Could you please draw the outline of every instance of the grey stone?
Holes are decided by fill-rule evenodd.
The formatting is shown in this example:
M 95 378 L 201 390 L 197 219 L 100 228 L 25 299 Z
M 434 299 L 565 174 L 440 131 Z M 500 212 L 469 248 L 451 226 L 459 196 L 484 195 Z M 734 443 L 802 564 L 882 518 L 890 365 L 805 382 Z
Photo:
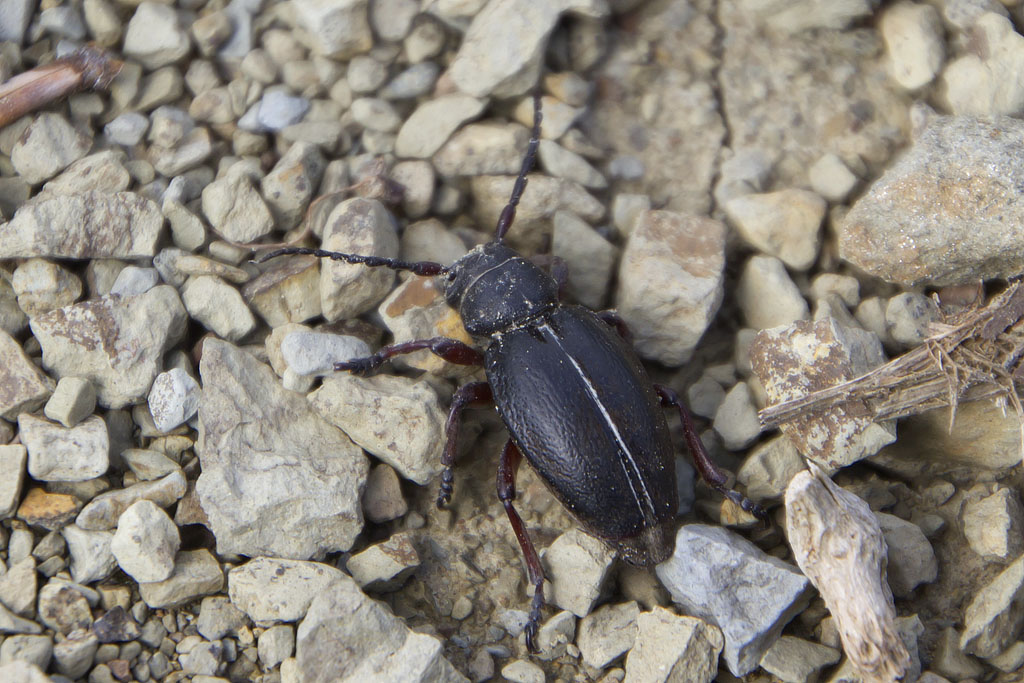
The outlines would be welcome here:
M 219 553 L 266 554 L 303 558 L 350 548 L 363 523 L 359 502 L 369 465 L 364 455 L 342 432 L 319 417 L 304 398 L 282 388 L 271 368 L 226 342 L 209 338 L 204 344 L 200 369 L 203 391 L 199 412 L 199 439 L 195 446 L 203 467 L 195 489 L 217 541 Z
M 107 193 L 95 190 L 69 195 L 45 196 L 21 206 L 0 236 L 0 258 L 28 258 L 32 257 L 80 259 L 99 258 L 129 258 L 152 257 L 164 222 L 158 206 L 141 195 L 129 192 Z
M 428 384 L 402 377 L 381 375 L 367 379 L 346 373 L 324 379 L 323 386 L 309 396 L 310 405 L 327 421 L 343 430 L 354 442 L 394 468 L 404 477 L 422 485 L 432 480 L 441 470 L 440 456 L 445 443 L 444 430 L 446 411 L 441 407 L 436 393 Z
M 168 579 L 158 582 L 139 584 L 139 594 L 143 601 L 152 609 L 177 607 L 202 596 L 218 593 L 223 590 L 224 578 L 222 569 L 214 556 L 206 549 L 191 551 L 182 551 L 177 554 L 173 573 Z
M 200 642 L 186 652 L 181 652 L 178 659 L 184 673 L 189 675 L 192 680 L 201 679 L 205 677 L 212 677 L 217 671 L 223 655 L 223 649 L 220 642 Z
M 258 641 L 258 655 L 260 663 L 267 669 L 271 669 L 277 666 L 284 660 L 293 654 L 295 643 L 295 630 L 291 625 L 279 625 L 269 628 L 260 635 Z
M 791 636 L 782 636 L 770 648 L 761 659 L 760 666 L 767 671 L 785 681 L 792 681 L 796 683 L 813 683 L 821 670 L 839 661 L 841 655 L 840 651 L 830 647 Z
M 272 327 L 276 328 L 291 323 L 303 322 L 321 314 L 320 285 L 320 268 L 319 259 L 302 256 L 272 260 L 270 267 L 242 288 L 242 296 L 256 312 Z
M 320 55 L 343 60 L 368 51 L 374 42 L 368 19 L 367 0 L 299 0 L 295 5 L 294 11 L 298 26 L 310 33 L 314 53 Z
M 372 353 L 365 341 L 351 336 L 316 332 L 296 331 L 285 336 L 281 344 L 281 352 L 284 360 L 292 371 L 300 375 L 332 375 L 334 363 L 367 356 Z
M 1000 117 L 984 120 L 961 116 L 935 117 L 911 148 L 857 201 L 838 226 L 840 256 L 873 275 L 905 286 L 965 284 L 979 280 L 1012 276 L 1024 270 L 1024 252 L 1017 237 L 1022 209 L 1015 194 L 1005 191 L 1024 175 L 1024 164 L 1015 152 L 1024 136 L 1024 123 L 1017 119 Z M 960 150 L 954 163 L 946 151 L 953 147 Z M 969 196 L 962 196 L 965 187 L 971 187 Z
M 9 610 L 0 602 L 0 634 L 39 634 L 44 630 L 41 626 L 32 620 L 21 618 Z
M 279 132 L 292 125 L 300 122 L 309 110 L 310 104 L 308 99 L 289 95 L 286 91 L 274 90 L 269 92 L 237 121 L 239 128 L 253 133 L 270 132 Z
M 34 479 L 42 481 L 85 481 L 105 474 L 109 466 L 109 441 L 106 424 L 100 416 L 92 416 L 70 429 L 25 413 L 19 416 L 18 422 L 21 439 L 28 451 L 28 472 Z
M 419 557 L 412 543 L 412 535 L 408 532 L 401 532 L 393 535 L 384 542 L 373 545 L 349 558 L 346 569 L 361 589 L 380 592 L 397 590 L 412 574 L 420 565 Z
M 213 141 L 209 131 L 204 127 L 197 127 L 172 140 L 161 142 L 155 140 L 149 149 L 149 157 L 155 170 L 165 177 L 173 177 L 190 170 L 203 163 L 213 153 Z M 150 138 L 154 137 L 151 129 Z
M 36 564 L 34 556 L 28 556 L 16 562 L 11 562 L 5 573 L 0 575 L 0 602 L 19 616 L 29 618 L 35 615 L 37 592 L 37 581 Z
M 65 635 L 80 629 L 88 629 L 93 622 L 90 606 L 86 598 L 74 585 L 56 579 L 52 579 L 40 589 L 38 600 L 38 618 L 46 626 Z
M 982 675 L 985 669 L 979 661 L 963 652 L 960 647 L 960 637 L 955 628 L 948 626 L 942 630 L 937 641 L 933 655 L 931 665 L 934 669 L 956 681 L 978 677 Z
M 258 557 L 230 570 L 228 576 L 228 590 L 232 603 L 256 623 L 265 625 L 277 622 L 295 622 L 302 619 L 314 598 L 322 593 L 335 581 L 345 576 L 343 572 L 333 566 L 317 562 Z
M 889 299 L 885 312 L 886 326 L 889 338 L 906 348 L 917 346 L 933 334 L 931 323 L 940 322 L 941 316 L 935 301 L 921 294 L 907 292 L 899 294 Z
M 564 11 L 591 18 L 600 18 L 608 13 L 606 4 L 589 0 L 555 0 L 543 3 L 535 3 L 528 0 L 514 0 L 509 2 L 489 4 L 476 14 L 449 69 L 449 75 L 458 89 L 476 97 L 490 96 L 507 97 L 522 94 L 535 82 L 539 74 L 544 44 Z
M 634 646 L 637 632 L 636 622 L 640 611 L 636 601 L 614 605 L 606 605 L 581 619 L 578 632 L 577 644 L 584 662 L 587 666 L 599 669 L 604 669 Z
M 599 309 L 603 306 L 618 256 L 618 250 L 584 221 L 567 211 L 557 211 L 553 218 L 552 254 L 564 261 L 568 270 L 567 290 L 575 300 L 592 309 Z
M 441 176 L 516 175 L 522 162 L 522 154 L 529 138 L 529 130 L 520 124 L 488 121 L 467 125 L 456 132 L 433 156 L 434 167 Z
M 15 420 L 19 414 L 37 409 L 43 405 L 54 390 L 54 383 L 31 360 L 25 353 L 20 344 L 6 332 L 0 330 L 0 388 L 0 417 L 9 420 Z
M 372 679 L 446 683 L 466 680 L 442 655 L 442 644 L 434 637 L 412 631 L 383 605 L 366 597 L 351 578 L 343 575 L 315 596 L 296 634 L 296 657 L 299 668 L 308 682 L 357 681 Z
M 223 176 L 207 186 L 202 192 L 202 210 L 215 232 L 230 241 L 246 243 L 255 241 L 270 232 L 275 225 L 270 211 L 241 166 L 235 166 Z
M 879 32 L 886 44 L 889 72 L 895 81 L 908 90 L 915 90 L 925 86 L 933 80 L 944 62 L 945 54 L 942 23 L 935 7 L 908 2 L 901 2 L 887 9 L 882 15 L 878 25 Z
M 37 666 L 43 671 L 47 669 L 53 654 L 53 642 L 49 636 L 33 635 L 15 635 L 6 638 L 0 646 L 0 667 L 10 664 L 16 660 Z M 0 675 L 4 675 L 1 668 Z
M 379 201 L 356 197 L 342 202 L 331 213 L 324 228 L 322 249 L 361 254 L 371 254 L 384 257 L 396 257 L 398 253 L 398 238 L 393 219 L 390 214 Z M 373 269 L 341 262 L 330 261 L 321 264 L 320 295 L 323 315 L 329 322 L 362 314 L 382 299 L 390 290 L 395 278 L 394 271 L 379 268 Z
M 964 631 L 960 639 L 960 649 L 967 653 L 987 658 L 996 656 L 1017 639 L 1024 627 L 1024 610 L 1020 607 L 1024 599 L 1024 554 L 1011 563 L 998 575 L 976 593 L 964 613 Z
M 206 241 L 206 229 L 202 220 L 194 213 L 178 202 L 165 196 L 162 210 L 169 223 L 172 239 L 176 247 L 186 251 L 193 251 L 199 249 Z
M 131 296 L 145 293 L 160 283 L 160 274 L 155 268 L 142 268 L 129 265 L 120 271 L 111 288 L 109 293 L 121 296 Z
M 505 665 L 501 671 L 502 678 L 513 683 L 544 683 L 546 679 L 544 671 L 540 666 L 532 662 L 520 659 L 512 661 Z
M 56 388 L 44 408 L 44 413 L 46 417 L 69 428 L 73 427 L 94 412 L 96 402 L 96 393 L 94 388 L 88 380 L 82 378 L 66 376 L 59 381 Z
M 697 524 L 682 526 L 676 537 L 676 552 L 670 559 L 657 566 L 657 575 L 672 595 L 673 600 L 689 613 L 707 619 L 721 628 L 725 639 L 723 658 L 734 675 L 740 676 L 752 671 L 788 621 L 805 607 L 813 591 L 809 582 L 795 567 L 768 555 L 746 540 L 723 528 Z
M 137 112 L 123 112 L 104 126 L 104 134 L 113 143 L 130 147 L 139 143 L 146 133 L 149 127 L 149 118 Z
M 981 54 L 967 52 L 949 62 L 943 71 L 941 80 L 944 92 L 944 103 L 954 115 L 984 117 L 998 115 L 1018 115 L 1024 107 L 1024 91 L 1012 76 L 1024 63 L 1024 39 L 1015 29 L 1010 19 L 1001 13 L 987 11 L 969 25 L 971 34 L 990 48 Z M 938 44 L 941 49 L 941 37 Z
M 579 154 L 565 148 L 551 140 L 541 140 L 539 145 L 538 160 L 546 172 L 553 176 L 565 178 L 588 188 L 599 189 L 605 189 L 608 183 L 604 176 Z
M 183 287 L 181 293 L 183 303 L 190 316 L 201 323 L 208 329 L 228 341 L 238 341 L 246 336 L 256 328 L 256 321 L 238 290 L 217 277 L 210 275 L 201 275 L 189 278 Z
M 18 335 L 24 330 L 28 322 L 28 318 L 18 305 L 16 295 L 10 283 L 11 274 L 5 271 L 0 271 L 0 330 L 10 335 Z
M 796 285 L 789 276 L 782 261 L 772 256 L 752 256 L 745 265 L 738 286 L 737 298 L 749 328 L 766 329 L 786 325 L 807 317 L 809 312 L 808 306 Z
M 276 228 L 286 230 L 298 225 L 304 216 L 312 197 L 319 187 L 326 163 L 317 146 L 303 142 L 298 142 L 291 145 L 261 182 L 261 192 L 276 220 Z
M 725 257 L 725 226 L 711 219 L 664 211 L 648 211 L 639 217 L 623 252 L 619 268 L 619 285 L 616 303 L 619 312 L 633 332 L 636 348 L 641 356 L 672 366 L 677 366 L 688 360 L 705 330 L 717 312 L 722 300 Z
M 36 7 L 36 2 L 32 0 L 16 0 L 0 6 L 0 40 L 12 42 L 19 45 L 23 43 L 25 34 Z
M 174 368 L 158 375 L 155 379 L 148 398 L 148 405 L 156 427 L 163 432 L 168 432 L 192 418 L 198 410 L 200 397 L 200 389 L 198 383 L 182 368 Z
M 170 518 L 159 506 L 148 500 L 141 500 L 129 506 L 119 518 L 117 529 L 111 542 L 111 550 L 121 569 L 139 582 L 156 582 L 168 579 L 174 570 L 174 559 L 180 545 L 178 529 Z
M 799 321 L 788 327 L 761 331 L 750 348 L 753 370 L 765 388 L 770 402 L 775 403 L 799 397 L 859 376 L 883 363 L 886 359 L 876 335 L 864 330 L 841 327 L 831 317 L 817 322 Z M 895 440 L 895 426 L 891 421 L 876 423 L 870 417 L 870 411 L 853 404 L 843 404 L 822 412 L 788 422 L 782 431 L 805 456 L 817 461 L 827 468 L 838 468 L 877 453 L 879 449 Z
M 435 62 L 427 61 L 412 65 L 397 74 L 385 85 L 379 91 L 380 97 L 389 100 L 406 100 L 420 97 L 429 93 L 434 87 L 440 73 L 440 68 Z
M 378 524 L 402 517 L 408 510 L 408 506 L 402 494 L 399 477 L 393 468 L 386 464 L 381 463 L 370 470 L 362 502 L 364 514 L 367 520 Z
M 228 597 L 222 596 L 210 596 L 202 599 L 199 616 L 196 621 L 197 630 L 203 637 L 209 640 L 218 640 L 228 635 L 237 635 L 242 628 L 246 626 L 247 622 L 246 614 L 233 605 Z M 229 572 L 228 578 L 230 586 L 231 572 Z
M 177 287 L 183 285 L 190 276 L 214 276 L 236 284 L 246 283 L 251 276 L 247 271 L 212 258 L 189 253 L 180 249 L 172 248 L 167 248 L 160 251 L 153 260 L 154 266 L 166 282 Z
M 106 611 L 101 617 L 94 621 L 92 629 L 101 643 L 129 642 L 138 638 L 140 634 L 140 629 L 137 623 L 122 605 L 117 605 Z
M 78 526 L 87 530 L 109 530 L 115 528 L 120 515 L 133 504 L 141 500 L 149 500 L 162 507 L 169 507 L 185 495 L 186 489 L 185 477 L 179 468 L 159 479 L 152 481 L 146 481 L 121 489 L 101 493 L 90 501 L 81 511 L 75 521 Z
M 15 144 L 11 152 L 11 162 L 17 172 L 30 184 L 37 184 L 52 177 L 86 154 L 92 145 L 92 141 L 89 136 L 77 130 L 59 113 L 45 112 L 35 117 Z
M 1001 487 L 989 496 L 976 500 L 968 500 L 961 511 L 963 531 L 971 549 L 986 560 L 1007 560 L 1020 554 L 1024 549 L 1024 506 L 1015 490 L 1007 487 Z
M 99 191 L 111 194 L 126 191 L 131 183 L 131 178 L 124 165 L 124 154 L 118 151 L 107 150 L 95 153 L 73 162 L 59 175 L 46 183 L 36 197 L 54 197 L 67 194 L 77 194 L 92 191 Z
M 405 121 L 399 131 L 395 144 L 395 154 L 400 157 L 407 157 L 424 159 L 430 157 L 441 148 L 461 125 L 479 115 L 486 105 L 486 100 L 456 94 L 444 96 L 429 100 L 420 105 Z
M 574 643 L 576 633 L 576 618 L 571 612 L 563 611 L 558 613 L 542 625 L 537 632 L 536 642 L 539 652 L 535 655 L 540 659 L 548 661 L 561 657 L 566 654 L 568 644 Z M 468 608 L 472 611 L 472 602 L 467 597 Z M 456 613 L 453 607 L 453 618 Z M 460 605 L 458 600 L 455 605 Z
M 725 644 L 721 629 L 698 618 L 677 615 L 670 610 L 655 606 L 652 611 L 642 613 L 637 617 L 635 644 L 627 656 L 625 663 L 625 681 L 632 683 L 666 683 L 678 681 L 686 681 L 694 683 L 710 683 L 717 675 L 719 654 Z
M 355 122 L 367 129 L 382 132 L 396 132 L 402 124 L 402 118 L 390 103 L 386 100 L 378 98 L 364 97 L 353 101 L 350 108 L 350 112 Z
M 908 597 L 919 584 L 933 582 L 938 576 L 938 564 L 932 547 L 922 531 L 917 525 L 890 514 L 878 512 L 876 514 L 888 548 L 888 581 L 895 597 Z
M 83 529 L 74 523 L 64 527 L 61 532 L 67 544 L 72 578 L 77 584 L 86 585 L 108 577 L 116 569 L 116 561 L 111 551 L 112 532 L 106 531 L 96 531 Z
M 799 452 L 787 436 L 780 435 L 759 445 L 752 450 L 737 473 L 737 480 L 744 485 L 747 497 L 757 501 L 780 499 L 793 476 L 807 467 Z
M 182 60 L 190 51 L 190 42 L 187 32 L 179 25 L 178 16 L 174 8 L 170 6 L 147 1 L 139 4 L 129 23 L 125 33 L 123 50 L 125 54 L 151 70 Z
M 748 194 L 730 199 L 723 207 L 726 215 L 746 241 L 765 254 L 776 257 L 795 270 L 805 270 L 813 264 L 818 255 L 820 226 L 825 214 L 826 206 L 825 201 L 815 193 L 797 189 L 785 189 L 779 191 L 760 194 Z
M 74 274 L 58 265 L 43 259 L 33 258 L 19 265 L 12 276 L 11 284 L 17 297 L 18 305 L 31 318 L 51 310 L 72 304 L 82 294 L 82 282 Z
M 787 34 L 792 34 L 812 29 L 830 28 L 835 29 L 845 28 L 856 19 L 870 14 L 872 6 L 869 0 L 800 0 L 796 2 L 774 3 L 767 3 L 756 0 L 742 0 L 737 6 L 751 15 L 751 19 L 758 23 Z
M 94 657 L 99 645 L 97 637 L 90 631 L 80 629 L 66 635 L 65 639 L 55 644 L 53 652 L 53 659 L 56 665 L 57 672 L 71 679 L 77 679 L 85 675 L 93 665 Z
M 817 194 L 829 201 L 836 203 L 843 203 L 857 184 L 858 178 L 839 157 L 829 152 L 820 158 L 809 168 L 809 176 L 811 187 Z
M 413 21 L 420 12 L 420 4 L 415 0 L 377 0 L 370 5 L 369 12 L 369 21 L 376 34 L 386 41 L 401 41 L 410 31 Z
M 744 449 L 756 440 L 761 431 L 753 396 L 748 385 L 744 382 L 738 382 L 727 392 L 715 415 L 713 425 L 715 431 L 722 439 L 722 443 L 726 449 L 736 451 Z
M 616 553 L 603 542 L 577 529 L 573 529 L 562 534 L 548 547 L 542 558 L 545 569 L 545 575 L 550 584 L 550 592 L 546 589 L 545 596 L 550 603 L 571 612 L 579 617 L 584 617 L 593 609 L 603 589 Z
M 8 518 L 12 516 L 20 503 L 22 490 L 25 478 L 27 459 L 27 451 L 24 445 L 18 444 L 16 445 L 0 445 L 0 472 L 4 472 L 5 476 L 0 479 L 0 520 Z

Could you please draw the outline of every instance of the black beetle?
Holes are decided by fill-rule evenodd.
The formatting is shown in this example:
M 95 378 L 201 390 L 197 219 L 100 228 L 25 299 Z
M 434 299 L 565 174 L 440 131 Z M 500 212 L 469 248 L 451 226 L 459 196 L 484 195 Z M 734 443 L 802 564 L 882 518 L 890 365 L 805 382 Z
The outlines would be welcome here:
M 764 517 L 762 508 L 726 486 L 726 477 L 711 461 L 698 435 L 689 412 L 672 388 L 652 384 L 629 342 L 628 329 L 614 311 L 597 312 L 559 302 L 560 281 L 503 243 L 503 237 L 511 226 L 539 145 L 541 115 L 539 92 L 534 97 L 534 123 L 530 142 L 509 200 L 498 220 L 495 240 L 475 248 L 450 266 L 297 247 L 281 248 L 260 258 L 260 262 L 285 254 L 306 254 L 370 266 L 410 271 L 421 276 L 444 276 L 447 302 L 458 310 L 466 330 L 486 347 L 483 352 L 454 339 L 439 337 L 386 346 L 371 356 L 334 364 L 335 370 L 369 374 L 393 356 L 425 349 L 454 364 L 484 365 L 487 381 L 465 384 L 454 395 L 447 423 L 438 506 L 452 498 L 454 457 L 461 413 L 468 405 L 493 403 L 511 435 L 500 458 L 497 479 L 498 494 L 523 552 L 534 595 L 525 634 L 529 650 L 536 651 L 535 639 L 543 603 L 543 572 L 538 555 L 514 506 L 516 472 L 522 455 L 587 532 L 612 545 L 627 562 L 644 567 L 664 561 L 673 552 L 673 524 L 678 506 L 673 447 L 662 406 L 677 407 L 692 457 L 703 480 L 750 512 Z

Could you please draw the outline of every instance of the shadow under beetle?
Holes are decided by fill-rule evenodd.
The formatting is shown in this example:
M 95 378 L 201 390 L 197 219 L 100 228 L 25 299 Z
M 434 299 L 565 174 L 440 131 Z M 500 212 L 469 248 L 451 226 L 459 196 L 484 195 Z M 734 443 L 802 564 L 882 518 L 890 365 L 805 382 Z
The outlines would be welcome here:
M 559 302 L 560 281 L 503 243 L 503 237 L 511 226 L 537 152 L 542 118 L 539 93 L 534 94 L 534 121 L 531 138 L 509 201 L 498 219 L 495 241 L 474 248 L 451 266 L 298 247 L 281 248 L 262 257 L 260 262 L 285 254 L 305 254 L 369 266 L 409 271 L 421 276 L 443 276 L 446 301 L 459 312 L 466 331 L 485 348 L 482 352 L 457 340 L 439 337 L 385 346 L 371 356 L 334 364 L 335 370 L 367 375 L 394 356 L 425 349 L 454 364 L 484 366 L 488 381 L 468 383 L 455 392 L 447 421 L 438 506 L 452 498 L 455 452 L 462 411 L 469 406 L 493 403 L 510 433 L 498 465 L 497 490 L 525 558 L 534 593 L 525 635 L 528 648 L 533 652 L 543 599 L 544 569 L 514 504 L 516 471 L 522 455 L 587 532 L 613 546 L 628 563 L 647 567 L 666 560 L 673 550 L 673 524 L 678 506 L 673 445 L 661 405 L 678 409 L 689 450 L 704 481 L 748 511 L 763 517 L 763 509 L 726 486 L 726 476 L 713 464 L 698 435 L 689 412 L 672 388 L 652 384 L 629 342 L 628 328 L 614 311 L 596 312 Z

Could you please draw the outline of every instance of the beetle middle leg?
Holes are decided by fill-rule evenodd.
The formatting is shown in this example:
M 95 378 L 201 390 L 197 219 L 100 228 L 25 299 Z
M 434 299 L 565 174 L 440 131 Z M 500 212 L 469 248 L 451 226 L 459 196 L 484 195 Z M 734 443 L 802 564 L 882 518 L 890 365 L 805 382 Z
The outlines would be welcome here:
M 535 639 L 538 629 L 544 598 L 543 591 L 544 575 L 539 556 L 528 534 L 521 518 L 514 507 L 516 473 L 521 459 L 521 453 L 510 439 L 504 447 L 499 463 L 497 478 L 498 496 L 504 507 L 524 556 L 529 580 L 534 589 L 530 614 L 524 630 L 527 647 L 532 653 L 537 651 Z
M 446 361 L 460 365 L 482 365 L 484 360 L 481 352 L 460 341 L 444 337 L 437 337 L 428 339 L 416 340 L 383 347 L 371 356 L 335 363 L 334 370 L 351 372 L 360 375 L 367 375 L 395 356 L 411 353 L 419 350 L 426 349 Z
M 490 385 L 486 382 L 473 382 L 464 385 L 458 389 L 453 398 L 445 428 L 446 443 L 441 458 L 443 468 L 436 506 L 441 507 L 451 500 L 454 476 L 453 471 L 462 411 L 469 406 L 493 402 L 493 395 Z
M 712 488 L 718 491 L 745 510 L 761 519 L 767 519 L 767 514 L 762 506 L 747 498 L 738 492 L 726 486 L 727 477 L 712 461 L 703 444 L 694 424 L 692 416 L 675 391 L 663 385 L 653 385 L 663 405 L 676 407 L 680 415 L 685 438 L 697 469 L 702 479 Z

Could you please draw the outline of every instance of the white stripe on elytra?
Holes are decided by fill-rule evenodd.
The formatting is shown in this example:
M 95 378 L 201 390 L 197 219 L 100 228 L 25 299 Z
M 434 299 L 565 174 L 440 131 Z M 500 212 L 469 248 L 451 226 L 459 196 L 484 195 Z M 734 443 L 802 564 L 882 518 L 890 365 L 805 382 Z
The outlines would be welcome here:
M 555 332 L 548 324 L 544 323 L 537 328 L 547 333 L 569 360 L 579 375 L 589 395 L 601 413 L 606 423 L 610 428 L 615 439 L 625 457 L 621 462 L 634 498 L 639 506 L 641 502 L 629 472 L 626 466 L 626 460 L 634 471 L 636 480 L 640 485 L 645 503 L 653 519 L 657 514 L 653 501 L 646 487 L 641 473 L 634 457 L 628 448 L 612 418 L 601 401 L 591 381 L 576 360 L 564 347 Z

